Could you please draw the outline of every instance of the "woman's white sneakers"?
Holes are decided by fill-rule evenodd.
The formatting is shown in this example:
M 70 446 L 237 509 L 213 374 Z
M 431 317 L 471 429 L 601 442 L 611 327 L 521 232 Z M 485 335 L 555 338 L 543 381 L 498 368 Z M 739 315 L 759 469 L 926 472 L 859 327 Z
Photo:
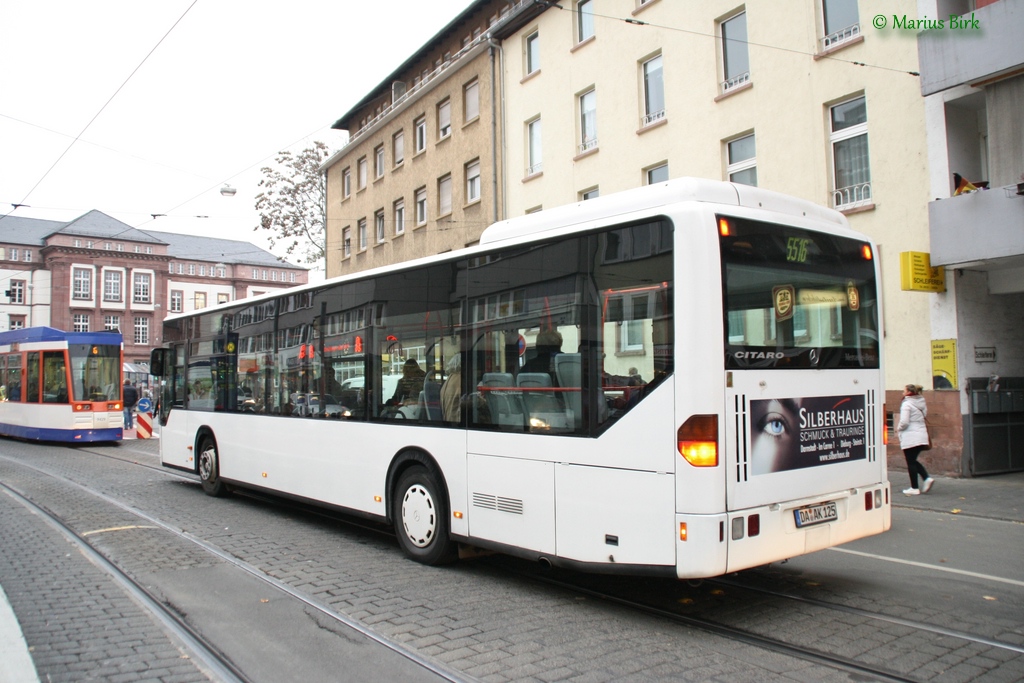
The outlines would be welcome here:
M 928 477 L 923 482 L 922 487 L 920 490 L 916 488 L 908 488 L 903 490 L 903 494 L 909 496 L 914 496 L 929 492 L 934 484 L 934 478 Z

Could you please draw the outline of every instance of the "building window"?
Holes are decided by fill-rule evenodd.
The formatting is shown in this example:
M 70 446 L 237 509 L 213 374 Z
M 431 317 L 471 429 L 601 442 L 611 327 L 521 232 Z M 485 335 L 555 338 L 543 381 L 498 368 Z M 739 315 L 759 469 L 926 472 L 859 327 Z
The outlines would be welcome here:
M 404 159 L 404 131 L 399 130 L 393 137 L 393 153 L 394 165 L 397 166 L 403 163 Z
M 114 315 L 105 315 L 104 318 L 104 330 L 109 331 L 120 331 L 120 316 Z
M 31 262 L 32 260 L 32 250 L 28 249 L 24 249 L 23 252 L 23 261 L 26 262 Z
M 479 160 L 475 160 L 466 166 L 466 203 L 478 201 L 481 197 L 481 189 L 480 166 Z
M 20 253 L 18 248 L 10 248 L 8 255 L 9 260 L 14 261 L 18 261 Z
M 87 314 L 73 314 L 73 332 L 90 332 L 90 316 Z
M 427 195 L 426 188 L 421 188 L 416 190 L 415 197 L 416 225 L 424 225 L 427 220 Z
M 217 277 L 222 278 L 226 277 L 226 269 L 223 267 L 218 267 L 217 270 Z
M 721 23 L 722 49 L 724 78 L 721 87 L 723 93 L 750 81 L 749 57 L 747 39 L 747 29 L 745 12 L 742 12 Z
M 525 70 L 527 75 L 534 73 L 540 69 L 539 38 L 539 32 L 535 32 L 526 37 L 525 44 Z
M 404 226 L 404 199 L 399 199 L 394 202 L 394 212 L 395 234 L 398 235 L 404 234 L 405 227 Z
M 348 258 L 351 254 L 351 232 L 350 227 L 345 227 L 343 230 L 342 242 L 343 244 L 343 257 Z
M 26 281 L 22 280 L 10 280 L 9 303 L 14 304 L 25 304 L 25 291 Z
M 104 245 L 104 250 L 106 250 L 108 251 L 112 249 L 112 243 L 108 242 L 105 242 Z
M 148 254 L 152 254 L 153 252 L 153 248 L 150 246 L 146 246 L 145 249 L 145 253 Z
M 229 295 L 226 293 L 217 293 L 217 304 L 221 304 L 229 302 Z
M 77 248 L 81 248 L 83 242 L 79 239 L 75 239 L 74 242 L 74 247 Z
M 147 273 L 133 273 L 133 302 L 145 304 L 151 303 L 151 276 Z
M 580 192 L 580 199 L 583 201 L 599 198 L 599 188 L 596 187 Z
M 206 265 L 204 264 L 200 264 L 199 267 L 199 275 L 205 277 L 206 275 Z
M 833 203 L 836 208 L 846 209 L 864 205 L 870 203 L 871 193 L 867 127 L 866 102 L 863 96 L 830 107 L 830 121 L 831 127 L 830 140 L 832 148 L 834 175 Z
M 450 100 L 446 100 L 437 106 L 438 125 L 438 138 L 441 139 L 448 137 L 451 133 L 451 121 Z
M 175 266 L 173 262 L 169 264 L 169 274 L 173 275 L 175 270 Z
M 444 176 L 438 180 L 438 215 L 441 216 L 449 215 L 452 210 L 452 179 L 450 174 Z
M 103 276 L 104 280 L 103 300 L 110 302 L 118 302 L 122 301 L 122 275 L 121 271 L 104 270 Z
M 207 303 L 207 296 L 205 292 L 195 292 L 194 295 L 194 306 L 196 310 L 202 309 L 206 307 Z
M 595 34 L 593 10 L 593 0 L 578 0 L 577 5 L 577 42 L 582 42 L 594 36 Z
M 149 319 L 144 317 L 136 317 L 134 320 L 134 343 L 137 345 L 147 345 L 150 343 L 149 334 Z
M 668 181 L 669 177 L 668 164 L 666 163 L 651 168 L 646 171 L 646 180 L 648 185 L 655 184 Z
M 527 176 L 539 173 L 543 170 L 542 137 L 541 136 L 542 130 L 541 119 L 539 118 L 527 124 L 528 149 L 527 172 Z
M 597 147 L 598 141 L 596 127 L 596 91 L 591 90 L 579 97 L 580 131 L 580 135 L 579 154 Z
M 266 270 L 262 270 L 261 272 L 262 276 L 262 280 L 265 281 L 268 279 L 268 271 Z
M 116 251 L 120 252 L 124 252 L 124 247 L 123 243 L 117 243 L 116 247 Z
M 662 65 L 662 56 L 660 55 L 643 63 L 642 67 L 643 77 L 644 103 L 644 114 L 641 124 L 641 128 L 665 117 L 665 98 Z
M 376 241 L 379 245 L 385 241 L 385 225 L 384 210 L 380 209 L 375 214 L 375 225 Z
M 172 290 L 170 294 L 170 308 L 171 312 L 183 312 L 183 290 Z
M 348 198 L 351 193 L 351 177 L 350 168 L 345 168 L 342 173 L 342 195 L 343 199 Z
M 25 316 L 20 316 L 11 315 L 9 318 L 9 330 L 19 330 L 25 328 Z
M 134 245 L 133 249 L 135 253 L 141 253 L 141 245 Z
M 195 264 L 189 264 L 188 269 L 188 274 L 193 277 L 196 273 L 196 268 Z
M 414 122 L 414 135 L 415 153 L 420 153 L 426 150 L 426 117 L 421 117 Z
M 275 283 L 278 279 L 278 272 L 276 271 L 271 271 L 271 280 Z
M 757 177 L 755 143 L 755 136 L 752 134 L 727 142 L 727 175 L 730 182 L 753 186 L 757 186 Z
M 259 279 L 259 273 L 258 269 L 254 268 L 252 270 L 252 279 L 257 280 Z
M 464 87 L 464 122 L 468 122 L 476 119 L 479 115 L 479 82 L 475 80 Z
M 383 177 L 385 168 L 385 153 L 383 144 L 375 148 L 374 154 L 375 162 L 375 177 L 379 178 Z
M 180 263 L 179 263 L 177 267 L 177 272 L 179 275 L 184 273 L 184 264 Z
M 825 50 L 853 39 L 860 35 L 858 7 L 857 0 L 822 0 L 823 37 L 822 42 L 822 49 Z
M 73 283 L 72 298 L 77 300 L 92 299 L 92 270 L 83 268 L 73 268 Z
M 368 176 L 368 162 L 366 157 L 360 158 L 357 163 L 357 191 L 364 189 L 366 187 Z
M 357 230 L 359 245 L 359 250 L 362 251 L 366 249 L 368 244 L 367 227 L 367 220 L 364 218 L 358 220 L 357 225 Z

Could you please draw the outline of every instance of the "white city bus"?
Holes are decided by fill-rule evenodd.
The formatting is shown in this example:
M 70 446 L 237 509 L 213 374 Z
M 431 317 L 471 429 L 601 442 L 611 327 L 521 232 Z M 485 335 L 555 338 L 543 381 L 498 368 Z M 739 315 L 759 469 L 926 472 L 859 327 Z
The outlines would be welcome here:
M 168 318 L 151 366 L 165 386 L 160 407 L 162 463 L 197 473 L 211 496 L 239 487 L 262 490 L 393 524 L 404 553 L 423 563 L 454 561 L 462 549 L 482 548 L 585 571 L 699 578 L 716 576 L 841 544 L 889 529 L 891 512 L 886 467 L 878 262 L 872 241 L 850 230 L 843 215 L 810 203 L 747 186 L 693 179 L 680 179 L 497 223 L 484 232 L 477 246 Z

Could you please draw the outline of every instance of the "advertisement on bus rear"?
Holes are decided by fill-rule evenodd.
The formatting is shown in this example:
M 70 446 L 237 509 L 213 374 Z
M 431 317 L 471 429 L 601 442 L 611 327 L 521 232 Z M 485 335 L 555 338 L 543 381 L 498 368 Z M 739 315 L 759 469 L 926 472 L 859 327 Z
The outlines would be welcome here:
M 753 400 L 750 404 L 751 428 L 751 457 L 753 473 L 756 475 L 865 459 L 867 455 L 865 440 L 867 428 L 864 395 L 840 396 Z

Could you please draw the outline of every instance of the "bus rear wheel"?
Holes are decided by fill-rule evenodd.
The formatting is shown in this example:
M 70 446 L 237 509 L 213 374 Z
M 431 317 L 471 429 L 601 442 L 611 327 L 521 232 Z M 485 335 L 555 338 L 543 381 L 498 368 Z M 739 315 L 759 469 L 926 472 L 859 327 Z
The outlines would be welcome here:
M 198 470 L 204 493 L 210 496 L 219 497 L 227 494 L 227 487 L 221 480 L 219 474 L 219 462 L 216 443 L 211 436 L 204 436 L 200 442 L 198 462 Z
M 413 467 L 402 474 L 398 481 L 393 499 L 393 516 L 396 533 L 400 545 L 407 556 L 415 561 L 428 565 L 440 565 L 454 562 L 458 555 L 457 545 L 449 537 L 448 511 L 443 494 L 443 488 L 435 475 L 424 467 Z

